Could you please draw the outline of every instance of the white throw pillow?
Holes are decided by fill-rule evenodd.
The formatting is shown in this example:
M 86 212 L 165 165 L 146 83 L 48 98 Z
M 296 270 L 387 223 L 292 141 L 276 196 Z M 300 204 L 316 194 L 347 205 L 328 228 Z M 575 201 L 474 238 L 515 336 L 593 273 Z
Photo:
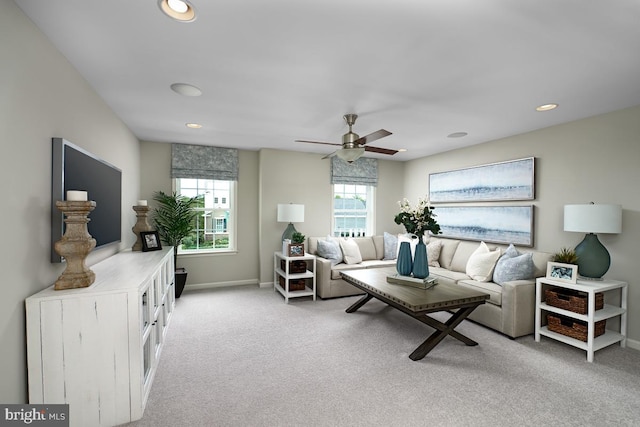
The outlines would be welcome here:
M 427 244 L 428 265 L 432 267 L 440 267 L 439 258 L 442 246 L 441 241 L 434 241 Z
M 467 262 L 466 269 L 466 274 L 476 281 L 485 282 L 491 281 L 494 268 L 501 254 L 501 252 L 499 248 L 492 252 L 484 242 L 481 242 L 479 247 L 474 251 Z
M 362 257 L 358 246 L 356 242 L 352 239 L 340 239 L 339 244 L 343 254 L 344 262 L 347 264 L 357 264 L 362 262 Z

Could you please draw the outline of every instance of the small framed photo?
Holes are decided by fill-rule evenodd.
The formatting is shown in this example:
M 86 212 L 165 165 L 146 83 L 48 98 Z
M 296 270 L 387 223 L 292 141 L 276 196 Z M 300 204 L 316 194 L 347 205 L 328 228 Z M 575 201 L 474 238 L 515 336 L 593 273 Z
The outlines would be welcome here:
M 553 262 L 547 262 L 547 270 L 546 277 L 559 281 L 575 284 L 577 282 L 578 270 L 577 272 L 578 266 L 574 264 L 569 264 Z
M 304 243 L 289 243 L 287 247 L 287 254 L 285 254 L 289 257 L 304 256 Z
M 157 231 L 152 231 L 150 232 L 141 232 L 142 248 L 143 252 L 159 250 L 162 249 L 161 243 L 159 235 Z

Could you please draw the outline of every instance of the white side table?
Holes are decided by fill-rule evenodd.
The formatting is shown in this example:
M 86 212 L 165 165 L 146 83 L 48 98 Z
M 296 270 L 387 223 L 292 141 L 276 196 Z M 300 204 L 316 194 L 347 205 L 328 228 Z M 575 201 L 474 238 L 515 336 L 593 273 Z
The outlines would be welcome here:
M 280 292 L 284 297 L 287 304 L 290 298 L 308 296 L 312 296 L 314 301 L 316 300 L 316 278 L 315 274 L 316 268 L 316 256 L 306 253 L 302 256 L 289 257 L 280 252 L 274 252 L 274 291 Z M 291 261 L 305 261 L 307 268 L 305 272 L 299 273 L 291 273 L 290 270 Z M 290 281 L 302 279 L 305 281 L 305 290 L 290 290 Z M 284 269 L 281 267 L 281 261 L 284 261 Z M 280 278 L 282 278 L 282 285 Z
M 544 277 L 536 279 L 535 339 L 538 343 L 542 335 L 587 351 L 587 362 L 593 362 L 594 352 L 605 347 L 619 342 L 621 347 L 625 347 L 626 343 L 627 315 L 627 283 L 615 280 L 604 280 L 600 281 L 578 280 L 576 284 L 567 283 Z M 549 305 L 544 300 L 544 290 L 548 287 L 556 287 L 569 289 L 586 293 L 588 297 L 588 307 L 587 314 L 580 314 Z M 588 329 L 586 342 L 548 330 L 547 326 L 543 326 L 543 314 L 549 312 L 555 313 L 586 322 Z M 596 292 L 620 291 L 620 305 L 605 304 L 601 310 L 595 310 Z M 619 331 L 607 329 L 603 335 L 594 338 L 595 326 L 596 322 L 613 318 L 620 316 L 620 327 Z

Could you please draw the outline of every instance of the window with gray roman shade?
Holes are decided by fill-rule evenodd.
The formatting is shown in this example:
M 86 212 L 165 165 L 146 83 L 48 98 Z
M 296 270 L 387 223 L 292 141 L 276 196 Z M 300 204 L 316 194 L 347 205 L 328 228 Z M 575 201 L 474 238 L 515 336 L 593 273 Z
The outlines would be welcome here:
M 377 159 L 365 158 L 361 157 L 349 164 L 336 156 L 331 158 L 331 184 L 348 184 L 365 185 L 377 187 L 378 177 Z
M 238 177 L 238 150 L 236 149 L 197 145 L 181 144 L 173 143 L 172 151 L 171 178 L 178 178 L 210 179 L 217 180 L 237 181 Z

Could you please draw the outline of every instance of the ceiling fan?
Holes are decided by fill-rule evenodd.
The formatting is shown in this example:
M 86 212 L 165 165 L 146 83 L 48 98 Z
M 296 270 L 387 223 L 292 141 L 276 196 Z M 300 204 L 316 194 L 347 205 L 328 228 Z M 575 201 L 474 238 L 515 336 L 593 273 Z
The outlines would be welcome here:
M 295 140 L 299 142 L 321 144 L 339 146 L 343 147 L 322 158 L 324 159 L 337 156 L 349 163 L 351 163 L 363 155 L 366 151 L 390 155 L 396 154 L 398 150 L 376 147 L 365 145 L 369 142 L 377 140 L 392 134 L 391 132 L 381 129 L 362 137 L 353 132 L 352 128 L 358 116 L 357 114 L 345 114 L 343 117 L 349 127 L 349 131 L 342 136 L 342 144 L 325 142 L 301 140 Z

